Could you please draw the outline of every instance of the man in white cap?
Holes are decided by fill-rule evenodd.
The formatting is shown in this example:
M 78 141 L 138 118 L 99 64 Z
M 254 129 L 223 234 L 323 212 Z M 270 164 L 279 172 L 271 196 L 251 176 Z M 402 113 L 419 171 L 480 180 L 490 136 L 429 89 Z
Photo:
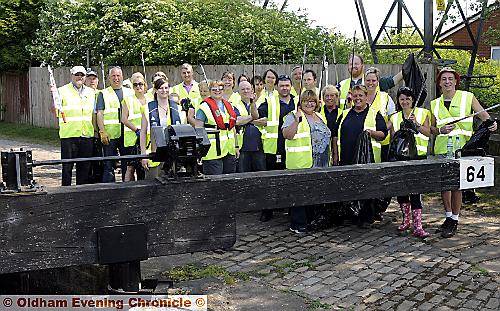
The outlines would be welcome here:
M 94 131 L 92 120 L 92 116 L 94 109 L 95 97 L 93 91 L 84 85 L 86 74 L 86 69 L 82 66 L 75 66 L 70 69 L 71 77 L 71 82 L 56 89 L 55 85 L 51 85 L 51 92 L 58 92 L 60 103 L 56 103 L 55 107 L 61 107 L 57 113 L 59 124 L 59 134 L 61 141 L 61 158 L 66 159 L 88 157 L 92 156 L 93 143 L 92 138 Z M 76 165 L 76 185 L 89 183 L 89 178 L 90 162 L 78 162 Z M 73 163 L 65 163 L 62 168 L 62 186 L 71 186 L 72 176 Z
M 97 123 L 97 116 L 96 118 L 97 111 L 94 106 L 94 111 L 92 120 L 94 128 L 93 147 L 92 157 L 102 157 L 102 142 L 101 144 Z M 102 182 L 103 166 L 103 161 L 94 161 L 91 163 L 89 183 L 98 183 Z M 87 71 L 85 81 L 85 85 L 94 91 L 95 97 L 96 97 L 100 90 L 98 89 L 99 81 L 98 75 L 96 71 L 92 70 L 91 68 L 87 68 Z

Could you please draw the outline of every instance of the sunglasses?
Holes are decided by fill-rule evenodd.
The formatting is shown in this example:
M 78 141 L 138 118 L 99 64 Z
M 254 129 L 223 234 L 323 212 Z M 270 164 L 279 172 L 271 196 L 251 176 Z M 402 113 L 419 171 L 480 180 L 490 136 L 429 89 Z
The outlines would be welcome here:
M 213 87 L 209 90 L 216 92 L 217 91 L 221 91 L 225 88 L 222 86 L 218 87 Z
M 76 73 L 74 75 L 79 77 L 83 77 L 86 75 L 82 73 Z
M 138 83 L 133 83 L 133 87 L 139 87 L 137 86 L 141 87 L 144 86 L 144 83 L 140 82 Z
M 281 75 L 278 77 L 278 81 L 291 81 L 291 80 L 290 76 L 286 75 Z

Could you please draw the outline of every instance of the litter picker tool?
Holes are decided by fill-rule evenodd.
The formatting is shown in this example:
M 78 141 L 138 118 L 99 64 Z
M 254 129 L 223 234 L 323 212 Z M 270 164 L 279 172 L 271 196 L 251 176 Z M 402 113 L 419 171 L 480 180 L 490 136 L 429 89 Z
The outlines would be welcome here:
M 52 69 L 50 65 L 47 65 L 47 69 L 49 74 L 50 86 L 52 96 L 53 100 L 53 107 L 57 115 L 58 112 L 60 114 L 62 118 L 64 123 L 66 123 L 66 119 L 64 111 L 63 112 L 62 101 L 60 95 L 57 88 Z
M 483 109 L 468 116 L 466 116 L 448 123 L 444 124 L 445 125 L 450 125 L 455 124 L 459 122 L 468 118 L 476 116 L 483 112 L 484 112 L 495 109 L 495 108 L 500 107 L 500 104 L 497 104 L 495 105 L 485 109 Z
M 202 71 L 205 81 L 208 83 L 208 79 L 206 73 L 202 64 L 199 64 L 200 67 Z
M 299 110 L 302 94 L 302 85 L 304 70 L 306 58 L 307 48 L 307 44 L 304 44 L 303 57 L 302 59 L 301 72 L 300 87 L 298 93 L 298 101 L 296 104 L 296 109 L 298 112 L 298 108 Z
M 255 56 L 255 36 L 256 35 L 252 34 L 252 51 L 253 55 L 252 68 L 252 79 L 254 79 L 256 73 L 255 68 L 255 61 L 256 63 Z
M 326 37 L 323 43 L 323 49 L 322 66 L 319 84 L 320 93 L 323 86 L 323 77 L 327 71 L 328 65 L 326 57 Z M 328 84 L 328 76 L 326 73 L 325 80 L 325 85 Z
M 336 81 L 335 79 L 335 84 L 339 83 L 339 78 L 338 74 L 337 63 L 335 49 L 334 45 L 330 40 L 330 44 L 331 46 L 333 59 L 335 75 Z
M 100 66 L 102 78 L 103 89 L 107 88 L 106 87 L 105 80 L 104 63 L 103 60 L 103 56 L 104 55 L 100 54 Z
M 144 56 L 144 52 L 141 52 L 141 58 L 143 70 L 144 78 L 145 81 L 147 81 L 146 73 L 145 62 Z

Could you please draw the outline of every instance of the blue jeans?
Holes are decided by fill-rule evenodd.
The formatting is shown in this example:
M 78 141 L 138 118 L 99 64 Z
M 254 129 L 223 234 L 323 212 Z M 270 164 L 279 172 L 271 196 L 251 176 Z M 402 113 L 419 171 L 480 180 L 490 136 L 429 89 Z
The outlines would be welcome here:
M 114 171 L 115 165 L 116 160 L 111 160 L 107 161 L 104 161 L 103 178 L 103 183 L 106 183 L 115 182 L 115 175 Z M 112 139 L 110 140 L 108 145 L 103 145 L 103 156 L 117 156 L 119 152 L 120 146 L 120 138 L 116 138 L 118 139 Z M 124 171 L 122 171 L 123 173 L 124 175 Z

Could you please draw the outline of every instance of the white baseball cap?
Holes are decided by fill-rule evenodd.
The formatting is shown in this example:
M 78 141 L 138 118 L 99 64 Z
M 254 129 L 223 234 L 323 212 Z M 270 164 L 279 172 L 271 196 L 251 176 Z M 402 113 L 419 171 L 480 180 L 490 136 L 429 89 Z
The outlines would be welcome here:
M 74 75 L 78 73 L 82 73 L 82 74 L 86 75 L 86 69 L 82 66 L 75 66 L 73 67 L 72 67 L 70 71 L 72 75 Z

